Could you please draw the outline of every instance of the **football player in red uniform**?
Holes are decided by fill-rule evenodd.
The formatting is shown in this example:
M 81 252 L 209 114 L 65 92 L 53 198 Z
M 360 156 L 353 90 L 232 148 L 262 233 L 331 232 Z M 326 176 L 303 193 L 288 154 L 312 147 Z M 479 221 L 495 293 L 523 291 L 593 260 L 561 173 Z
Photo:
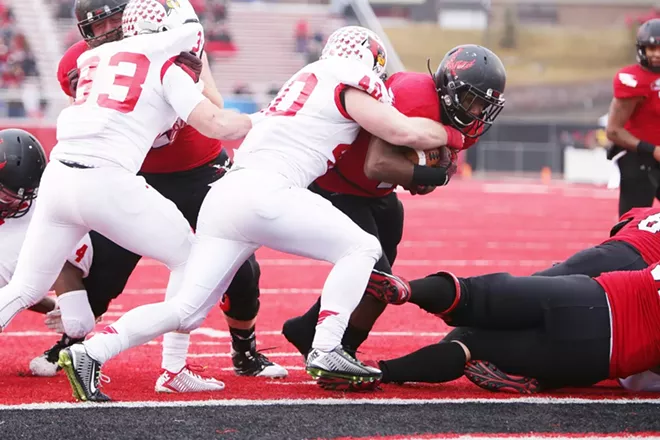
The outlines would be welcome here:
M 625 271 L 605 273 L 596 278 L 580 275 L 549 277 L 538 276 L 516 277 L 502 273 L 459 279 L 449 272 L 439 272 L 423 279 L 411 281 L 411 302 L 428 312 L 438 316 L 451 326 L 463 326 L 440 343 L 428 346 L 403 357 L 379 362 L 384 382 L 447 382 L 465 375 L 477 385 L 490 390 L 507 389 L 525 393 L 570 386 L 589 386 L 608 378 L 617 379 L 644 372 L 660 365 L 660 265 L 655 264 L 641 271 Z
M 581 251 L 570 257 L 566 260 L 549 268 L 533 274 L 539 276 L 556 276 L 576 274 L 581 274 L 596 277 L 605 272 L 639 270 L 643 269 L 660 260 L 660 208 L 634 208 L 622 216 L 620 220 L 611 230 L 610 237 L 598 245 Z
M 326 198 L 366 231 L 379 238 L 383 249 L 383 257 L 376 263 L 375 270 L 391 274 L 403 228 L 403 207 L 393 189 L 399 184 L 415 194 L 425 194 L 448 182 L 455 170 L 455 163 L 446 163 L 441 167 L 429 167 L 413 164 L 405 155 L 405 149 L 390 145 L 362 130 L 357 139 L 332 169 L 313 183 L 310 189 Z M 453 49 L 445 55 L 435 74 L 407 72 L 395 73 L 387 79 L 386 85 L 394 97 L 394 106 L 405 115 L 428 118 L 456 128 L 465 135 L 464 149 L 473 145 L 492 124 L 503 108 L 504 100 L 502 96 L 505 87 L 506 75 L 504 67 L 498 57 L 488 49 L 474 45 L 463 45 Z M 342 342 L 346 350 L 353 354 L 366 338 L 376 320 L 382 314 L 385 305 L 366 294 L 361 303 L 353 314 Z M 305 315 L 285 321 L 282 334 L 305 356 L 311 346 L 320 307 L 320 299 Z M 379 283 L 372 278 L 370 285 L 374 287 Z
M 151 186 L 174 203 L 194 229 L 201 204 L 211 184 L 221 178 L 231 164 L 230 160 L 219 141 L 205 137 L 193 128 L 178 122 L 172 129 L 159 137 L 143 163 L 140 173 Z M 259 265 L 252 255 L 239 270 L 225 294 L 222 307 L 228 323 L 232 341 L 232 361 L 236 375 L 285 377 L 288 371 L 272 362 L 256 349 L 255 324 L 259 306 Z M 72 268 L 68 267 L 71 273 L 68 278 L 72 290 L 86 290 L 94 314 L 98 317 L 105 313 L 111 300 L 120 295 L 141 257 L 120 247 L 92 230 L 90 234 L 94 252 L 93 261 L 89 276 L 84 279 Z M 68 49 L 60 62 L 57 75 L 63 91 L 73 99 L 76 93 L 78 75 L 77 58 L 89 48 L 122 38 L 122 14 L 128 0 L 76 0 L 75 9 L 79 29 L 84 39 Z M 188 334 L 170 333 L 164 339 L 163 377 L 168 377 L 167 383 L 160 384 L 160 390 L 169 392 L 190 391 L 175 384 L 191 382 L 175 378 L 182 372 L 197 381 L 199 376 L 189 372 L 185 358 L 189 341 Z M 174 61 L 203 80 L 205 85 L 204 93 L 216 106 L 223 107 L 222 98 L 216 88 L 204 54 L 204 66 L 193 56 L 183 53 Z M 59 353 L 62 349 L 80 341 L 65 336 L 41 356 L 41 360 L 56 366 Z
M 660 125 L 657 121 L 660 117 L 660 19 L 651 19 L 640 26 L 637 36 L 637 64 L 627 66 L 618 71 L 613 81 L 614 95 L 610 108 L 607 130 L 607 137 L 614 145 L 609 152 L 608 158 L 619 156 L 617 164 L 621 173 L 619 204 L 619 216 L 635 207 L 645 207 L 652 206 L 654 198 L 659 198 L 660 178 Z

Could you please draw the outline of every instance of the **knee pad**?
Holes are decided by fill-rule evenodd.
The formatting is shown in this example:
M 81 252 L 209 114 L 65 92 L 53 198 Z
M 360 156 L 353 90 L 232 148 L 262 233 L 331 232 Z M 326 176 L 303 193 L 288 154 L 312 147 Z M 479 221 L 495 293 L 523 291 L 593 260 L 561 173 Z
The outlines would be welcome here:
M 241 321 L 250 321 L 256 317 L 260 308 L 259 291 L 260 268 L 258 263 L 253 255 L 240 267 L 224 295 L 220 306 L 227 317 Z

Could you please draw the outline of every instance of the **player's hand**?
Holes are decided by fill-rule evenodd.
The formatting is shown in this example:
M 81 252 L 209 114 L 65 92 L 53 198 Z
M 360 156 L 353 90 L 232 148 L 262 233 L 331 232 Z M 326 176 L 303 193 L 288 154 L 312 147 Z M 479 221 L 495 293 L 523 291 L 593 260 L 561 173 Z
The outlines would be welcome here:
M 72 97 L 75 97 L 76 95 L 77 88 L 79 79 L 79 71 L 76 67 L 67 73 L 67 75 L 69 83 L 69 89 Z
M 195 55 L 191 52 L 181 52 L 179 56 L 173 62 L 188 72 L 194 74 L 193 78 L 196 84 L 199 81 L 203 65 L 202 60 Z
M 658 162 L 660 162 L 660 146 L 655 146 L 655 148 L 653 152 L 653 158 Z
M 410 188 L 409 191 L 412 195 L 425 195 L 430 193 L 434 191 L 437 187 L 435 186 L 418 186 L 416 187 Z
M 61 317 L 61 311 L 58 307 L 52 311 L 47 313 L 45 317 L 45 325 L 51 330 L 57 333 L 65 333 Z

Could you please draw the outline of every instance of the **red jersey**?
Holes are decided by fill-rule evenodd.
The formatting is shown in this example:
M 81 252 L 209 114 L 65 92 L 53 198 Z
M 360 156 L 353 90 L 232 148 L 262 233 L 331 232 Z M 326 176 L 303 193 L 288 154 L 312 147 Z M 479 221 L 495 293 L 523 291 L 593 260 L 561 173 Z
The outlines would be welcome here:
M 604 242 L 621 241 L 628 243 L 638 250 L 646 263 L 650 265 L 660 261 L 660 208 L 648 208 L 634 208 L 624 214 L 620 219 L 620 221 L 631 219 L 617 234 Z
M 154 146 L 147 155 L 140 171 L 146 173 L 171 173 L 189 170 L 209 162 L 219 155 L 222 148 L 221 142 L 215 139 L 211 139 L 204 136 L 196 130 L 179 120 L 173 128 L 159 137 L 155 142 Z M 58 80 L 64 93 L 73 98 L 70 89 L 68 72 L 76 68 L 78 57 L 88 49 L 87 43 L 82 39 L 67 50 L 60 61 L 57 74 Z
M 660 363 L 660 265 L 656 264 L 642 271 L 608 272 L 594 279 L 603 287 L 607 295 L 610 307 L 611 323 L 611 342 L 610 378 L 623 378 L 657 367 Z
M 660 145 L 660 125 L 658 121 L 660 117 L 660 74 L 647 71 L 639 65 L 635 64 L 623 68 L 615 75 L 613 83 L 614 97 L 618 99 L 625 99 L 639 97 L 645 98 L 633 113 L 624 126 L 624 128 L 637 138 L 656 145 Z
M 362 129 L 354 142 L 332 169 L 315 181 L 321 188 L 331 192 L 369 197 L 383 197 L 394 191 L 394 185 L 370 179 L 364 173 L 364 166 L 368 148 L 371 138 L 371 134 Z M 394 96 L 394 105 L 400 112 L 409 117 L 423 117 L 440 122 L 440 105 L 434 82 L 429 74 L 410 72 L 399 72 L 389 77 L 385 84 Z M 478 139 L 466 138 L 464 148 L 467 148 L 475 143 Z

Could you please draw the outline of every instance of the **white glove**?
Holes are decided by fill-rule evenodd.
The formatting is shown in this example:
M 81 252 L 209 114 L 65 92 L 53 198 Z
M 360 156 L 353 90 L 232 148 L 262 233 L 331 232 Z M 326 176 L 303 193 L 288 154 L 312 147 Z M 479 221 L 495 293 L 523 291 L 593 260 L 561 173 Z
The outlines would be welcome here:
M 57 306 L 55 309 L 49 312 L 45 316 L 45 324 L 48 328 L 57 333 L 63 334 L 65 332 L 64 329 L 61 317 L 61 311 Z

